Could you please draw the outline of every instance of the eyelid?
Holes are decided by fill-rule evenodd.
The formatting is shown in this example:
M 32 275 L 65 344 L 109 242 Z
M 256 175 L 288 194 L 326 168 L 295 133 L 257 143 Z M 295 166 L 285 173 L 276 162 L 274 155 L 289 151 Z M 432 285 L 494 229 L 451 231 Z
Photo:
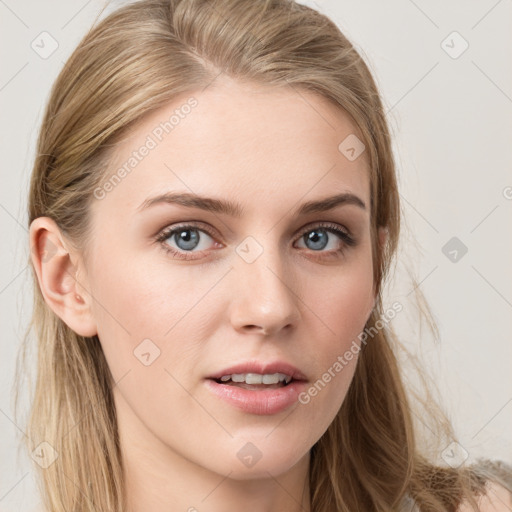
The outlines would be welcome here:
M 167 226 L 158 231 L 155 237 L 157 240 L 166 235 L 166 239 L 171 235 L 167 235 L 167 233 L 171 233 L 178 230 L 183 229 L 195 229 L 200 230 L 205 232 L 212 237 L 217 237 L 216 231 L 207 224 L 200 221 L 190 221 L 186 222 L 172 224 Z
M 318 221 L 309 223 L 300 229 L 300 230 L 296 233 L 302 235 L 306 232 L 312 230 L 316 228 L 323 228 L 328 229 L 330 228 L 342 231 L 348 236 L 352 237 L 351 231 L 344 225 L 336 222 L 330 221 Z

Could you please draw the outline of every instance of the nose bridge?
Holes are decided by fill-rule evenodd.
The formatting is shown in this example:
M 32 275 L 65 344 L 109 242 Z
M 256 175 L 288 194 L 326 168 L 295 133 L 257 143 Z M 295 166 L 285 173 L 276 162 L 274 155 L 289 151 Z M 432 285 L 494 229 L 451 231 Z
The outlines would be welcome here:
M 237 324 L 257 325 L 268 331 L 276 329 L 279 324 L 283 326 L 294 320 L 297 313 L 297 299 L 292 282 L 293 278 L 290 273 L 290 268 L 286 263 L 287 255 L 283 253 L 275 236 L 272 232 L 259 235 L 247 236 L 236 248 L 236 257 L 233 266 L 234 278 L 238 282 L 237 289 L 238 297 L 234 297 Z

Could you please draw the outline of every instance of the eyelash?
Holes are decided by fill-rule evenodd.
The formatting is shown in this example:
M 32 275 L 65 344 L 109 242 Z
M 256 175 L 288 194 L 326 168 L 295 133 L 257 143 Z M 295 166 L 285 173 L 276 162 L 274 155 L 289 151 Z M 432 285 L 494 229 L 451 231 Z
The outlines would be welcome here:
M 174 257 L 184 260 L 194 260 L 199 258 L 190 256 L 192 252 L 181 252 L 169 246 L 166 242 L 170 237 L 177 233 L 182 231 L 193 230 L 203 231 L 213 238 L 215 238 L 215 234 L 206 226 L 194 224 L 185 224 L 176 226 L 165 228 L 154 239 L 160 243 L 163 249 Z M 341 256 L 347 249 L 356 245 L 357 241 L 350 235 L 336 224 L 326 223 L 324 222 L 305 229 L 298 238 L 297 241 L 307 233 L 314 231 L 320 228 L 325 228 L 326 231 L 338 235 L 344 243 L 341 249 L 326 252 L 322 256 L 328 258 Z M 321 251 L 310 251 L 315 252 L 323 253 Z

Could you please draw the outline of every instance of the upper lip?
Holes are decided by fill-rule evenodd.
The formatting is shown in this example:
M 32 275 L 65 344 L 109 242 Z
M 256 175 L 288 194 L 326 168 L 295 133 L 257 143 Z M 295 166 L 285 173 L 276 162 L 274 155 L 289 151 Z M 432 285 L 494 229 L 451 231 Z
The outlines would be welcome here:
M 235 374 L 255 373 L 262 374 L 269 374 L 280 373 L 291 376 L 292 380 L 303 381 L 307 380 L 306 376 L 301 371 L 291 364 L 281 361 L 268 362 L 252 361 L 246 361 L 221 370 L 214 373 L 206 378 L 213 379 L 219 379 L 223 376 Z

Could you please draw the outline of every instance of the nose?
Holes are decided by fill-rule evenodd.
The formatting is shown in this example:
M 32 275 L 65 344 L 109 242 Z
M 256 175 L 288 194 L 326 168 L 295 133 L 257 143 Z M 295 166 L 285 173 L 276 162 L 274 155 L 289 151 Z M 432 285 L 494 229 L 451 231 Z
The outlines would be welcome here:
M 293 273 L 293 268 L 285 262 L 285 255 L 281 253 L 279 249 L 271 249 L 267 246 L 258 248 L 254 241 L 243 248 L 234 259 L 233 268 L 231 272 L 231 278 L 234 282 L 233 289 L 234 293 L 230 305 L 230 319 L 234 329 L 238 331 L 257 332 L 268 336 L 275 335 L 284 329 L 291 329 L 296 326 L 300 316 L 299 306 L 302 302 L 299 296 L 298 282 Z M 245 256 L 252 253 L 251 257 Z M 249 249 L 244 253 L 243 249 Z

